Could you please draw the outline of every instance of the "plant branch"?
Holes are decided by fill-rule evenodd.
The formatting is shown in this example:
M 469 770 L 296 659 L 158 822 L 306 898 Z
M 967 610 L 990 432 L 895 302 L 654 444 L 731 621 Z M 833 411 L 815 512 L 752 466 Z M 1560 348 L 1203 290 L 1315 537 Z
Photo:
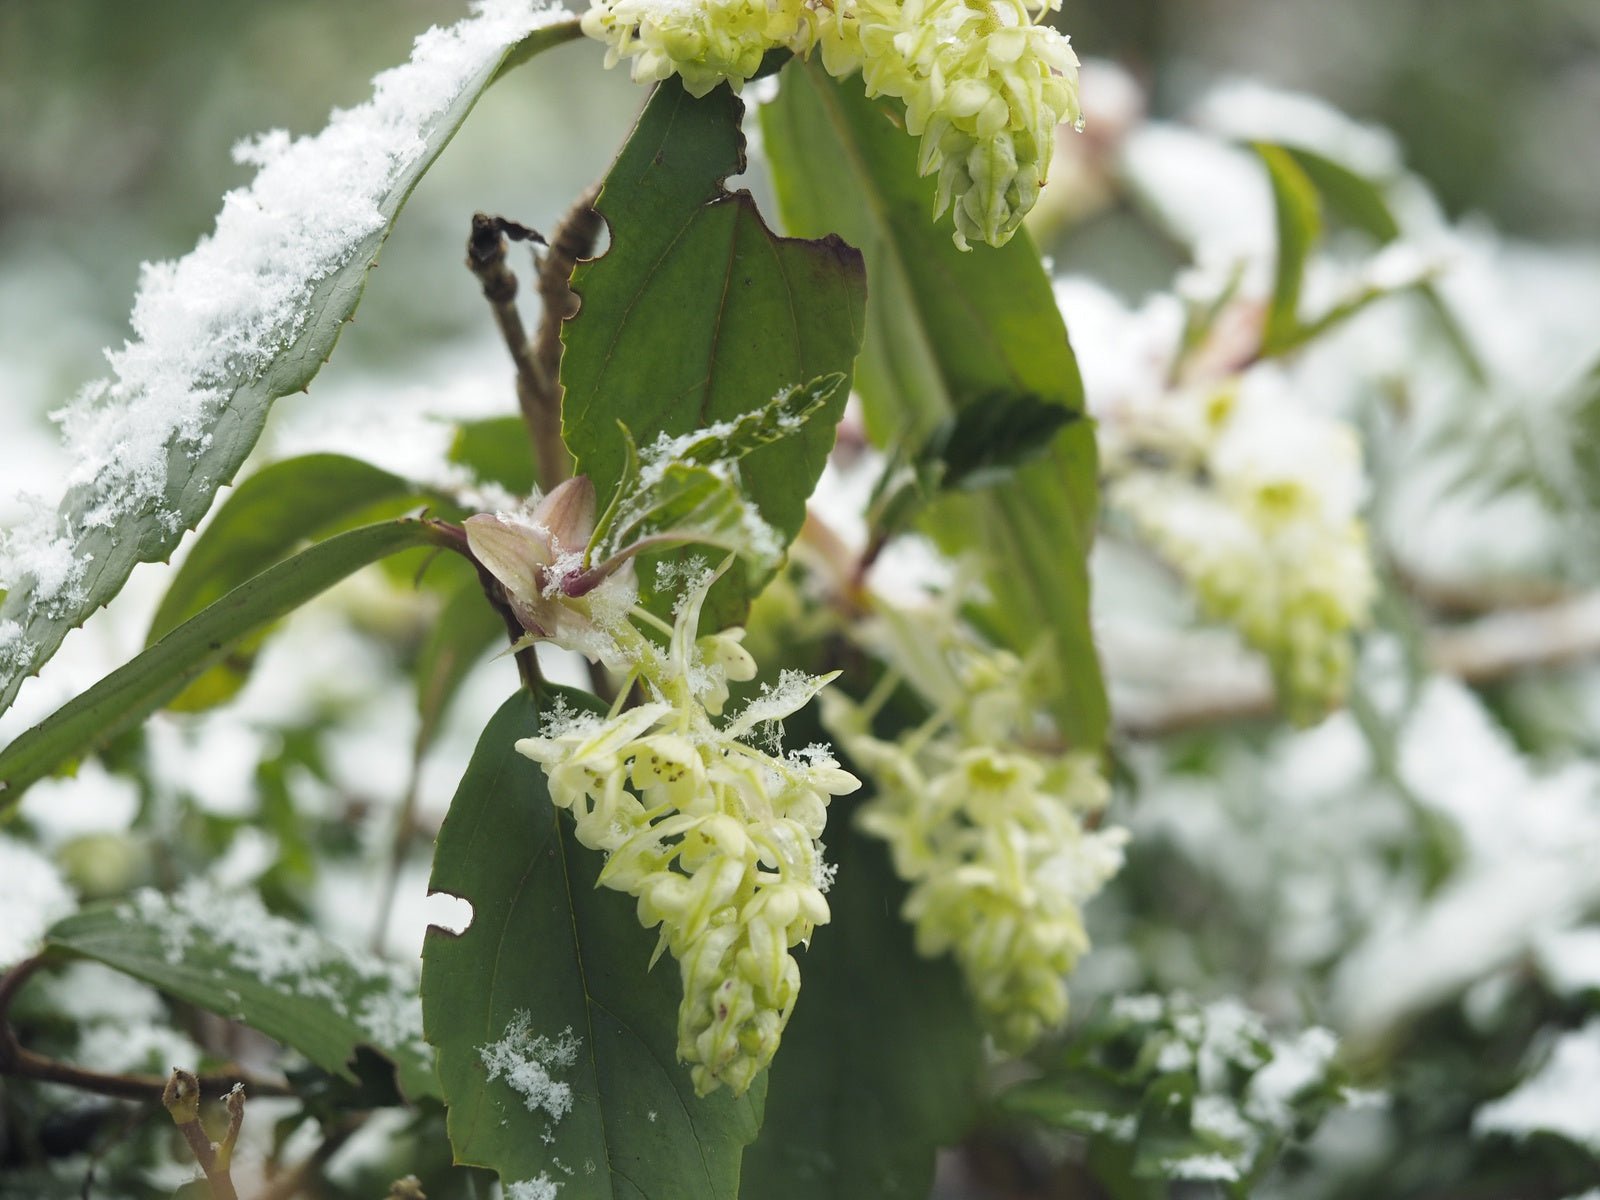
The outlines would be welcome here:
M 600 185 L 593 184 L 580 196 L 562 219 L 538 265 L 537 287 L 543 308 L 532 354 L 542 374 L 550 381 L 550 402 L 540 415 L 539 445 L 549 447 L 540 463 L 540 482 L 547 490 L 571 475 L 572 463 L 561 437 L 561 388 L 559 372 L 562 349 L 560 337 L 562 323 L 576 313 L 579 300 L 570 288 L 570 278 L 578 263 L 592 254 L 604 222 L 594 207 Z
M 110 1097 L 145 1102 L 161 1099 L 170 1081 L 151 1075 L 102 1073 L 81 1068 L 40 1055 L 21 1046 L 9 1019 L 10 1008 L 22 986 L 47 960 L 45 955 L 37 955 L 16 965 L 0 978 L 0 1075 L 59 1084 Z M 222 1072 L 199 1077 L 197 1085 L 202 1096 L 221 1099 L 242 1082 L 247 1082 L 252 1091 L 265 1095 L 286 1096 L 294 1094 L 288 1087 L 269 1081 L 245 1078 L 240 1072 Z
M 1426 636 L 1426 659 L 1434 670 L 1473 685 L 1497 682 L 1529 671 L 1557 669 L 1600 657 L 1600 592 L 1591 592 L 1551 603 L 1494 613 L 1464 623 L 1431 629 Z M 1159 698 L 1118 706 L 1117 727 L 1124 736 L 1144 740 L 1221 725 L 1271 717 L 1276 711 L 1276 701 L 1265 669 L 1220 676 L 1208 670 L 1206 683 L 1188 687 L 1173 682 L 1170 672 L 1164 672 Z M 1172 655 L 1158 647 L 1150 653 L 1171 663 Z M 1119 656 L 1112 645 L 1108 657 L 1114 666 Z
M 213 1200 L 239 1200 L 230 1173 L 231 1156 L 243 1121 L 244 1097 L 242 1085 L 236 1085 L 223 1099 L 229 1115 L 228 1128 L 221 1142 L 214 1145 L 200 1122 L 201 1087 L 198 1078 L 190 1072 L 175 1068 L 162 1093 L 162 1103 L 180 1130 L 202 1170 L 211 1189 Z
M 480 212 L 473 215 L 467 246 L 466 264 L 479 281 L 516 370 L 516 389 L 519 406 L 539 469 L 539 482 L 547 488 L 559 481 L 546 478 L 545 461 L 549 454 L 544 443 L 549 435 L 548 414 L 553 407 L 557 412 L 556 438 L 559 443 L 559 397 L 555 392 L 554 377 L 544 371 L 527 334 L 515 298 L 519 282 L 506 261 L 508 237 L 543 245 L 543 235 L 522 225 Z

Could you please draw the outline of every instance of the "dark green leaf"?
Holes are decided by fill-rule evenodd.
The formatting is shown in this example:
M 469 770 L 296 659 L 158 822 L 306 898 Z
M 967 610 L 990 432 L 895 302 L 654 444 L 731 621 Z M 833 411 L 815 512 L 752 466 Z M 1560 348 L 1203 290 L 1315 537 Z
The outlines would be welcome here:
M 695 101 L 671 78 L 660 84 L 608 176 L 596 205 L 610 226 L 610 247 L 601 259 L 580 265 L 572 280 L 582 306 L 563 331 L 564 437 L 600 496 L 608 496 L 621 478 L 626 457 L 619 422 L 645 447 L 660 433 L 676 436 L 761 409 L 783 389 L 830 373 L 851 371 L 864 332 L 865 282 L 860 255 L 835 237 L 809 242 L 778 238 L 766 227 L 748 192 L 727 193 L 722 181 L 744 169 L 740 103 L 725 87 Z M 832 445 L 846 390 L 841 387 L 795 437 L 753 450 L 743 465 L 744 488 L 763 518 L 786 541 L 799 532 L 806 504 Z M 723 580 L 708 626 L 735 621 L 760 581 L 735 570 Z
M 460 936 L 430 929 L 424 952 L 423 997 L 427 1037 L 438 1049 L 439 1078 L 449 1109 L 449 1133 L 459 1162 L 494 1168 L 508 1184 L 545 1177 L 561 1186 L 561 1200 L 676 1197 L 729 1200 L 737 1194 L 741 1151 L 759 1128 L 763 1078 L 739 1101 L 722 1091 L 700 1100 L 675 1053 L 680 984 L 670 958 L 647 970 L 656 938 L 638 924 L 630 898 L 595 886 L 602 857 L 577 845 L 568 819 L 550 804 L 543 770 L 513 749 L 515 740 L 536 734 L 540 718 L 530 697 L 520 693 L 505 704 L 486 728 L 439 835 L 431 888 L 468 899 L 474 911 L 471 926 Z M 558 1120 L 529 1108 L 503 1077 L 490 1080 L 481 1051 L 518 1031 L 574 1048 L 570 1057 L 545 1055 L 552 1078 L 570 1088 L 570 1109 Z M 570 707 L 594 706 L 593 697 L 552 688 Z
M 1048 279 L 1025 232 L 1004 247 L 961 253 L 932 221 L 934 180 L 916 177 L 916 142 L 906 134 L 897 104 L 863 98 L 859 80 L 835 82 L 816 60 L 787 65 L 777 100 L 762 109 L 764 135 L 787 227 L 810 237 L 834 230 L 864 250 L 871 282 L 867 337 L 856 380 L 873 438 L 882 446 L 901 436 L 920 441 L 959 409 L 997 391 L 1038 397 L 1078 415 L 1084 407 L 1080 377 Z M 1078 746 L 1097 747 L 1104 741 L 1108 711 L 1088 619 L 1087 553 L 1092 540 L 1099 492 L 1093 436 L 1089 422 L 1079 420 L 1059 431 L 1044 458 L 1020 470 L 1012 482 L 942 504 L 939 525 L 951 548 L 975 551 L 984 559 L 995 604 L 991 620 L 1008 643 L 1024 653 L 1051 637 L 1058 669 L 1050 680 L 1052 706 L 1065 736 Z
M 941 485 L 947 489 L 973 490 L 994 485 L 1009 478 L 1018 467 L 1046 456 L 1057 431 L 1082 414 L 1035 396 L 995 392 L 979 398 L 942 423 L 924 451 L 924 457 L 941 463 Z
M 1262 344 L 1263 354 L 1274 354 L 1298 342 L 1301 328 L 1299 313 L 1302 287 L 1308 258 L 1321 233 L 1320 201 L 1312 180 L 1286 149 L 1266 143 L 1253 143 L 1253 148 L 1266 166 L 1273 196 L 1277 238 L 1277 256 L 1273 294 L 1269 307 Z
M 744 1200 L 924 1200 L 931 1186 L 936 1148 L 958 1140 L 973 1120 L 982 1038 L 957 970 L 947 959 L 927 960 L 914 953 L 909 926 L 897 914 L 904 892 L 880 843 L 852 832 L 843 806 L 829 817 L 829 844 L 840 871 L 828 897 L 833 916 L 801 959 L 803 992 L 770 1072 L 767 1114 L 761 1136 L 745 1155 Z
M 0 810 L 16 802 L 26 787 L 66 763 L 88 753 L 159 708 L 229 653 L 235 644 L 265 624 L 283 616 L 358 569 L 393 553 L 434 542 L 435 536 L 423 522 L 403 519 L 343 533 L 271 568 L 237 588 L 17 738 L 0 753 Z
M 273 463 L 245 480 L 225 501 L 183 561 L 154 616 L 146 641 L 148 647 L 250 578 L 289 555 L 302 544 L 360 524 L 396 516 L 417 505 L 427 494 L 410 482 L 358 460 L 335 454 L 316 454 Z M 170 707 L 190 711 L 223 702 L 237 692 L 247 678 L 255 647 L 241 645 L 236 653 L 202 675 L 171 702 Z
M 359 1047 L 373 1046 L 392 1062 L 402 1091 L 410 1098 L 439 1095 L 429 1048 L 422 1040 L 416 988 L 395 965 L 336 946 L 312 930 L 268 913 L 253 895 L 195 892 L 170 898 L 146 891 L 127 903 L 88 908 L 58 923 L 48 934 L 47 945 L 99 961 L 191 1004 L 244 1023 L 305 1055 L 314 1064 L 351 1082 L 357 1079 L 352 1066 Z
M 74 558 L 87 564 L 81 590 L 59 603 L 35 605 L 32 582 L 16 584 L 0 610 L 0 619 L 20 622 L 25 653 L 0 660 L 0 712 L 10 705 L 23 679 L 49 659 L 69 631 L 118 593 L 136 563 L 166 560 L 187 528 L 193 528 L 206 513 L 218 489 L 231 480 L 257 441 L 273 400 L 306 388 L 331 353 L 340 331 L 358 305 L 368 272 L 407 198 L 503 67 L 579 35 L 575 21 L 539 29 L 471 79 L 454 101 L 438 112 L 406 161 L 397 165 L 391 187 L 378 205 L 383 223 L 351 250 L 342 264 L 319 281 L 299 308 L 293 334 L 265 368 L 204 382 L 227 398 L 207 416 L 205 428 L 174 439 L 167 445 L 166 486 L 162 501 L 107 525 L 83 520 L 106 499 L 94 483 L 73 488 L 62 501 L 57 528 L 72 537 Z

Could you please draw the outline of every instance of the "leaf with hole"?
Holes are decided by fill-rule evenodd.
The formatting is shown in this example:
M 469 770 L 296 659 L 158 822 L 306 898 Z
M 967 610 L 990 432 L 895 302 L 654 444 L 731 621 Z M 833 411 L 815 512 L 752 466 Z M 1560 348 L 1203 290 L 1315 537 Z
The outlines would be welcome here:
M 621 479 L 628 459 L 619 423 L 646 447 L 660 434 L 675 437 L 726 421 L 741 422 L 783 390 L 832 373 L 849 374 L 862 341 L 866 280 L 860 255 L 835 236 L 811 242 L 777 237 L 767 228 L 748 192 L 727 192 L 723 181 L 744 169 L 741 102 L 723 87 L 696 101 L 670 78 L 659 85 L 604 182 L 596 206 L 610 227 L 610 246 L 602 258 L 579 265 L 571 281 L 582 307 L 563 327 L 563 436 L 599 494 L 608 497 Z M 792 438 L 752 449 L 742 467 L 743 488 L 762 518 L 787 544 L 803 523 L 805 506 L 831 448 L 847 390 L 841 386 Z M 737 622 L 764 575 L 735 569 L 717 587 L 707 625 Z
M 688 1069 L 676 1061 L 676 1026 L 681 987 L 670 958 L 648 968 L 657 937 L 639 925 L 631 898 L 595 885 L 603 859 L 575 842 L 569 817 L 551 805 L 543 769 L 514 750 L 514 742 L 540 731 L 540 711 L 525 693 L 505 703 L 484 731 L 438 837 L 431 888 L 471 902 L 472 924 L 460 934 L 430 929 L 424 949 L 423 1008 L 428 1039 L 438 1050 L 439 1079 L 449 1110 L 449 1132 L 458 1162 L 494 1168 L 506 1186 L 542 1179 L 559 1184 L 561 1200 L 619 1200 L 675 1196 L 729 1200 L 737 1195 L 741 1152 L 759 1128 L 764 1078 L 739 1100 L 723 1092 L 696 1098 Z M 541 703 L 597 710 L 593 696 L 553 688 Z

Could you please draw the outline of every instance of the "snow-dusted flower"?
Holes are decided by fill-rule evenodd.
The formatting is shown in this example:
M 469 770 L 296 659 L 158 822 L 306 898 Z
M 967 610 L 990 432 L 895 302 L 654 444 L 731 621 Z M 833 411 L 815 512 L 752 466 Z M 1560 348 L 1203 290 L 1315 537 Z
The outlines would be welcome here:
M 716 573 L 707 571 L 684 598 L 665 650 L 630 628 L 613 631 L 652 698 L 650 702 L 603 717 L 556 710 L 539 736 L 517 742 L 517 750 L 545 767 L 553 803 L 574 813 L 579 842 L 608 856 L 598 882 L 637 897 L 640 922 L 661 929 L 657 953 L 668 949 L 678 963 L 683 986 L 677 1049 L 701 1095 L 723 1085 L 741 1094 L 771 1060 L 798 996 L 801 974 L 790 951 L 830 918 L 823 892 L 831 875 L 820 844 L 829 798 L 860 786 L 821 745 L 785 754 L 746 740 L 805 705 L 831 678 L 784 672 L 779 684 L 722 725 L 714 721 L 727 699 L 727 682 L 752 679 L 756 666 L 741 644 L 741 629 L 697 638 L 700 610 Z
M 868 95 L 886 94 L 906 101 L 906 131 L 921 137 L 919 172 L 938 175 L 934 218 L 952 209 L 956 244 L 964 250 L 971 239 L 997 246 L 1007 243 L 1036 201 L 1047 176 L 1059 123 L 1078 120 L 1078 61 L 1066 35 L 1037 22 L 1024 0 L 843 0 L 817 7 L 817 41 L 827 70 L 842 77 L 860 68 Z
M 630 58 L 634 79 L 648 82 L 678 73 L 691 95 L 702 96 L 724 80 L 737 89 L 754 74 L 767 51 L 819 52 L 826 70 L 842 78 L 860 71 L 869 96 L 888 95 L 905 101 L 908 133 L 921 138 L 919 172 L 939 176 L 934 217 L 953 211 L 956 244 L 965 250 L 972 239 L 998 246 L 1009 240 L 1035 202 L 1046 179 L 1059 123 L 1078 120 L 1077 59 L 1066 36 L 1038 22 L 1026 0 L 594 0 L 581 20 L 585 33 L 608 44 L 607 66 Z
M 1093 754 L 1042 754 L 1020 745 L 1027 710 L 1016 658 L 945 645 L 949 685 L 936 690 L 961 697 L 952 710 L 935 714 L 934 723 L 894 743 L 871 737 L 864 712 L 832 693 L 823 697 L 825 720 L 855 761 L 869 773 L 878 793 L 860 809 L 860 825 L 888 842 L 897 873 L 912 885 L 902 913 L 913 926 L 918 951 L 926 956 L 950 953 L 961 968 L 981 1016 L 1000 1047 L 1018 1053 L 1064 1021 L 1069 1003 L 1065 978 L 1088 947 L 1081 908 L 1121 867 L 1126 834 L 1122 829 L 1089 830 L 1085 819 L 1103 809 L 1109 793 Z
M 603 0 L 595 0 L 580 21 L 586 35 L 607 43 L 606 66 L 630 58 L 633 79 L 648 83 L 678 73 L 691 96 L 702 97 L 725 79 L 737 88 L 754 75 L 767 51 L 796 43 L 801 30 L 803 5 L 794 0 Z
M 1311 412 L 1284 391 L 1274 370 L 1256 367 L 1245 379 L 1170 394 L 1156 417 L 1108 442 L 1109 502 L 1132 519 L 1137 531 L 1186 578 L 1207 614 L 1232 625 L 1270 661 L 1285 706 L 1299 719 L 1316 718 L 1340 701 L 1347 687 L 1352 659 L 1350 632 L 1366 620 L 1377 589 L 1360 512 L 1364 482 L 1359 441 L 1347 424 Z
M 540 499 L 530 513 L 477 514 L 463 522 L 472 556 L 500 582 L 507 602 L 530 638 L 548 639 L 610 665 L 622 665 L 619 649 L 607 631 L 632 604 L 635 596 L 630 562 L 602 578 L 585 567 L 584 557 L 595 525 L 596 500 L 592 482 L 580 475 L 562 483 Z

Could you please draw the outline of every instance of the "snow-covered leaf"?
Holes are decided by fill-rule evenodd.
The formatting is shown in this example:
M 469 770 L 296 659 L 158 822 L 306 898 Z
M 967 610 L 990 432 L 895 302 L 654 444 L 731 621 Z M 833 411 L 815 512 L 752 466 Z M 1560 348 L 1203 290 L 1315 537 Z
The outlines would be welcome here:
M 852 368 L 864 331 L 865 275 L 860 255 L 834 236 L 811 242 L 776 237 L 766 226 L 748 192 L 727 192 L 722 181 L 744 169 L 740 101 L 723 87 L 696 101 L 673 78 L 660 84 L 607 177 L 596 205 L 610 227 L 610 247 L 600 259 L 580 265 L 571 281 L 582 308 L 563 328 L 563 436 L 600 496 L 609 496 L 622 476 L 627 458 L 619 422 L 646 448 L 661 433 L 673 438 L 730 421 L 736 425 L 785 389 Z M 803 523 L 805 506 L 831 448 L 847 390 L 841 386 L 793 437 L 752 449 L 741 466 L 742 487 L 765 523 L 787 544 Z M 736 621 L 763 578 L 737 567 L 718 584 L 707 623 L 716 627 Z
M 236 158 L 262 168 L 251 186 L 227 195 L 215 232 L 180 261 L 147 266 L 133 313 L 134 340 L 110 357 L 114 377 L 86 390 L 63 419 L 76 464 L 58 510 L 6 535 L 0 567 L 9 591 L 0 610 L 0 711 L 11 704 L 23 679 L 47 661 L 69 631 L 118 593 L 136 563 L 164 560 L 235 474 L 256 442 L 273 399 L 308 387 L 360 299 L 366 276 L 405 200 L 503 67 L 577 35 L 577 26 L 559 9 L 536 9 L 529 0 L 493 0 L 456 26 L 420 36 L 410 63 L 379 75 L 369 103 L 336 112 L 321 134 L 294 141 L 278 130 L 236 147 Z
M 56 924 L 48 934 L 49 947 L 94 959 L 189 1003 L 245 1024 L 294 1049 L 321 1068 L 353 1081 L 352 1061 L 361 1045 L 377 1049 L 394 1064 L 401 1091 L 410 1099 L 438 1095 L 430 1048 L 422 1039 L 421 1007 L 414 980 L 395 964 L 337 946 L 309 928 L 269 913 L 253 893 L 224 893 L 203 885 L 193 885 L 171 897 L 146 889 L 124 903 L 89 908 Z
M 759 1128 L 764 1079 L 739 1100 L 722 1091 L 697 1099 L 688 1069 L 676 1062 L 676 1021 L 681 988 L 669 959 L 647 971 L 656 938 L 637 922 L 631 898 L 594 886 L 602 858 L 577 843 L 567 818 L 551 805 L 542 768 L 512 749 L 516 740 L 538 734 L 541 716 L 528 696 L 521 693 L 507 702 L 486 727 L 438 838 L 431 889 L 464 898 L 472 906 L 472 924 L 460 934 L 430 929 L 424 951 L 423 1000 L 428 1040 L 438 1049 L 438 1066 L 456 1161 L 494 1168 L 505 1185 L 560 1184 L 560 1200 L 589 1200 L 667 1196 L 731 1200 L 738 1191 L 741 1152 Z M 594 707 L 593 696 L 553 688 L 571 708 Z M 528 1195 L 555 1195 L 529 1186 Z
M 1097 1148 L 1091 1159 L 1116 1166 L 1127 1178 L 1202 1181 L 1221 1185 L 1232 1195 L 1244 1197 L 1288 1142 L 1307 1133 L 1344 1098 L 1342 1075 L 1334 1060 L 1336 1041 L 1327 1030 L 1309 1029 L 1289 1038 L 1270 1035 L 1259 1017 L 1232 1000 L 1202 1006 L 1182 995 L 1120 997 L 1082 1027 L 1038 1078 L 1010 1087 L 995 1099 L 999 1111 L 1038 1120 L 1086 1136 Z
M 28 785 L 97 748 L 162 706 L 227 656 L 235 645 L 268 622 L 277 620 L 356 570 L 402 550 L 435 543 L 436 536 L 423 521 L 401 520 L 369 526 L 335 536 L 271 568 L 232 591 L 17 738 L 0 753 L 0 811 L 14 803 Z

